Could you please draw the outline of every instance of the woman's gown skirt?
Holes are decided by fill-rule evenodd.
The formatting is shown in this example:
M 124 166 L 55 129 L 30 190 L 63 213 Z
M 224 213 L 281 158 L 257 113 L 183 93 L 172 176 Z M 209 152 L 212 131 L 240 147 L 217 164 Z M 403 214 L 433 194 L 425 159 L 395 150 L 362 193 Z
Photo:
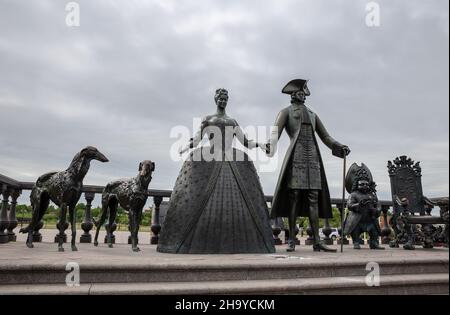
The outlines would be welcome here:
M 249 253 L 274 253 L 275 250 L 268 209 L 256 170 L 252 161 L 241 151 L 233 150 L 234 154 L 239 153 L 245 157 L 243 161 L 192 161 L 192 156 L 199 153 L 200 148 L 191 153 L 191 157 L 185 161 L 175 185 L 170 201 L 167 213 L 161 232 L 157 251 L 167 253 L 192 254 L 226 254 Z

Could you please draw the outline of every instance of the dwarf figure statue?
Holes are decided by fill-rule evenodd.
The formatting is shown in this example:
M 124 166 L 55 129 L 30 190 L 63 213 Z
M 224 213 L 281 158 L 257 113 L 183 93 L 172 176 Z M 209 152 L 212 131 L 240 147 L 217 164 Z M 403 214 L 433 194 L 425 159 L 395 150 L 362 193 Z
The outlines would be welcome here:
M 371 249 L 380 250 L 385 249 L 379 245 L 379 238 L 381 234 L 381 229 L 379 223 L 379 219 L 381 211 L 378 208 L 378 200 L 375 187 L 377 187 L 373 180 L 370 171 L 366 165 L 359 166 L 354 163 L 349 170 L 346 179 L 346 186 L 347 190 L 350 194 L 347 205 L 349 212 L 346 218 L 344 226 L 344 235 L 351 235 L 355 249 L 361 249 L 361 234 L 367 232 L 370 238 L 369 243 Z

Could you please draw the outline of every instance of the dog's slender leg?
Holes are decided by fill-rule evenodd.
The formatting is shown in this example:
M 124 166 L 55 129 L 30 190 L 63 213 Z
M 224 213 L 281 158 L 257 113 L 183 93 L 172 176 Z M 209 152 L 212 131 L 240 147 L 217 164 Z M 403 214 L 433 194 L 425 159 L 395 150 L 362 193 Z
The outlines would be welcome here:
M 72 204 L 69 208 L 69 215 L 71 223 L 71 233 L 72 231 L 71 247 L 72 251 L 78 251 L 77 247 L 76 246 L 76 215 L 75 206 L 73 205 Z
M 40 192 L 37 192 L 34 188 L 31 195 L 33 210 L 32 215 L 32 219 L 28 227 L 28 235 L 26 243 L 27 248 L 32 248 L 34 247 L 33 242 L 33 234 L 36 227 L 39 221 L 39 213 L 41 200 L 41 196 Z
M 131 234 L 132 246 L 132 250 L 135 252 L 139 252 L 140 250 L 138 246 L 138 238 L 139 220 L 139 211 L 136 211 L 136 209 L 130 209 L 130 226 Z
M 62 235 L 63 235 L 65 231 L 64 228 L 66 221 L 67 210 L 67 206 L 65 202 L 64 201 L 61 205 L 61 214 L 59 222 L 59 237 L 60 235 L 58 242 L 58 251 L 63 252 L 64 252 L 63 242 L 63 238 Z
M 109 248 L 113 248 L 112 239 L 112 227 L 115 222 L 117 214 L 118 203 L 116 200 L 109 202 L 109 211 L 110 209 L 109 216 L 109 220 L 107 232 L 107 239 Z
M 102 226 L 105 222 L 107 217 L 108 211 L 108 195 L 104 195 L 102 198 L 102 211 L 101 216 L 98 222 L 95 222 L 96 227 L 96 231 L 94 241 L 94 246 L 98 246 L 98 240 L 99 232 Z
M 139 246 L 138 248 L 139 240 L 138 236 L 139 234 L 140 226 L 142 219 L 142 217 L 143 207 L 135 212 L 137 213 L 136 226 L 135 236 L 136 242 L 136 246 L 140 252 Z

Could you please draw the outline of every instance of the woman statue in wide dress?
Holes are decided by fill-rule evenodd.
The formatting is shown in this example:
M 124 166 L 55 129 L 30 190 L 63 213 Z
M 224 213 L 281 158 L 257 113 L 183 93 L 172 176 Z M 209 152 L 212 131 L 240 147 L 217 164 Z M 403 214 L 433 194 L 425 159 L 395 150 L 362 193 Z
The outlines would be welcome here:
M 250 253 L 274 253 L 275 249 L 269 219 L 268 209 L 257 173 L 253 163 L 245 153 L 232 147 L 234 136 L 247 148 L 252 149 L 258 147 L 266 151 L 266 146 L 247 139 L 237 122 L 226 114 L 225 110 L 228 102 L 228 92 L 222 88 L 216 91 L 215 99 L 218 113 L 204 118 L 200 131 L 180 153 L 196 148 L 190 153 L 189 158 L 185 161 L 175 185 L 162 229 L 158 246 L 158 252 L 186 254 L 227 254 Z M 211 146 L 197 147 L 206 134 Z

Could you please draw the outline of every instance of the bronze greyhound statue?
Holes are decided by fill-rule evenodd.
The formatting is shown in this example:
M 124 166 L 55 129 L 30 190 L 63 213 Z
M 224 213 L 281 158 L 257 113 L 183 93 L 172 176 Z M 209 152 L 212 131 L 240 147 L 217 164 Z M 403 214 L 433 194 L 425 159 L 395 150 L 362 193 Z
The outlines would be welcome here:
M 72 232 L 72 238 L 71 243 L 72 251 L 78 251 L 75 245 L 76 235 L 76 217 L 75 208 L 82 194 L 83 180 L 89 169 L 91 160 L 97 160 L 101 162 L 108 162 L 108 159 L 94 147 L 88 146 L 79 152 L 74 158 L 67 170 L 60 172 L 50 172 L 39 177 L 31 192 L 30 198 L 32 207 L 32 219 L 30 224 L 26 227 L 20 230 L 21 233 L 29 233 L 26 244 L 28 248 L 33 248 L 33 233 L 39 223 L 42 219 L 49 206 L 50 201 L 54 202 L 61 210 L 59 225 L 60 236 L 64 233 L 64 226 L 66 221 L 67 207 L 69 208 L 69 216 Z M 59 237 L 58 250 L 64 252 L 63 243 L 63 239 Z
M 102 210 L 100 219 L 95 223 L 96 227 L 96 232 L 94 241 L 94 245 L 98 247 L 98 237 L 101 226 L 105 223 L 107 216 L 109 217 L 106 227 L 107 235 L 107 241 L 110 248 L 112 248 L 112 233 L 111 228 L 116 218 L 118 205 L 128 212 L 129 220 L 129 227 L 131 234 L 132 251 L 137 252 L 141 250 L 138 247 L 138 236 L 139 226 L 141 222 L 143 209 L 146 203 L 148 196 L 148 187 L 152 178 L 152 174 L 155 169 L 155 164 L 150 161 L 142 161 L 139 166 L 139 174 L 134 178 L 115 181 L 108 184 L 105 188 L 102 195 Z

